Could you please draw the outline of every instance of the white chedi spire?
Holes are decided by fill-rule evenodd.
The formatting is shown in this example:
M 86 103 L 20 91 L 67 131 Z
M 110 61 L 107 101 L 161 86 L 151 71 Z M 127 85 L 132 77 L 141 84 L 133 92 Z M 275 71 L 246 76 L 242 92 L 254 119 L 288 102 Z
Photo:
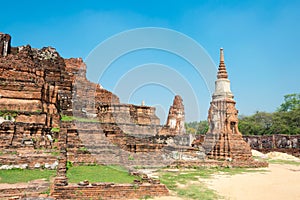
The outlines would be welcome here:
M 223 48 L 221 48 L 220 51 L 220 62 L 218 70 L 217 80 L 215 82 L 215 91 L 212 98 L 214 99 L 212 100 L 220 100 L 228 98 L 233 99 L 233 95 L 230 88 L 230 81 L 229 81 L 224 60 L 224 55 Z

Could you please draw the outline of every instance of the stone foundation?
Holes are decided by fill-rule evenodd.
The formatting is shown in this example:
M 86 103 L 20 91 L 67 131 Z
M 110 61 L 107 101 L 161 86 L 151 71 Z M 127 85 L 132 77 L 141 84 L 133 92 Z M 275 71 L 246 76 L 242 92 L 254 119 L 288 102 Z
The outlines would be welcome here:
M 39 154 L 35 154 L 15 155 L 11 154 L 1 155 L 0 158 L 0 162 L 1 164 L 0 169 L 23 168 L 22 169 L 26 168 L 29 169 L 47 168 L 45 169 L 56 169 L 56 168 L 58 164 L 57 157 L 50 154 Z
M 32 197 L 31 198 L 37 199 L 38 195 L 39 197 L 41 193 L 46 192 L 47 192 L 49 187 L 49 183 L 43 180 L 36 180 L 32 181 L 28 182 L 30 183 L 26 183 L 10 184 L 9 188 L 7 185 L 1 185 L 0 183 L 0 199 L 3 200 L 7 200 L 28 198 Z

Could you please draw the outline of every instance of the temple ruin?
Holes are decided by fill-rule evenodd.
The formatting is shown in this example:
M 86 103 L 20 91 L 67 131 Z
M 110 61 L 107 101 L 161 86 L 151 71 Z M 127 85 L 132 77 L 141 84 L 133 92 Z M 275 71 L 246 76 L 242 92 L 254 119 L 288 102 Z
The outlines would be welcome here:
M 229 81 L 224 60 L 224 53 L 222 47 L 220 50 L 220 62 L 218 70 L 217 79 L 215 82 L 215 91 L 213 94 L 212 99 L 208 113 L 208 117 L 209 129 L 205 136 L 204 141 L 202 145 L 208 157 L 212 159 L 234 161 L 252 161 L 252 157 L 251 150 L 250 146 L 244 141 L 241 134 L 238 129 L 238 111 L 235 107 L 236 102 L 233 99 L 233 95 L 230 88 L 230 81 Z
M 76 184 L 69 184 L 66 175 L 66 163 L 70 160 L 74 165 L 85 164 L 113 164 L 122 165 L 131 170 L 138 166 L 158 167 L 169 166 L 234 166 L 253 167 L 266 166 L 266 163 L 255 162 L 251 156 L 250 146 L 243 139 L 238 129 L 238 115 L 230 88 L 230 84 L 225 66 L 223 50 L 221 48 L 219 69 L 217 77 L 215 93 L 213 95 L 208 117 L 209 129 L 202 144 L 193 147 L 192 143 L 197 139 L 195 135 L 186 134 L 184 125 L 185 121 L 184 101 L 179 95 L 175 96 L 169 111 L 166 123 L 162 125 L 155 113 L 155 107 L 121 103 L 117 95 L 105 89 L 100 85 L 89 81 L 86 77 L 86 66 L 82 59 L 78 58 L 63 59 L 53 47 L 45 47 L 41 49 L 35 49 L 30 46 L 10 47 L 11 36 L 0 33 L 0 147 L 1 151 L 0 162 L 3 168 L 9 167 L 34 169 L 38 168 L 57 169 L 57 175 L 51 188 L 51 195 L 59 199 L 80 199 L 84 194 L 93 199 L 93 193 L 98 194 L 105 199 L 109 199 L 113 194 L 115 199 L 140 198 L 146 195 L 157 196 L 169 194 L 167 188 L 157 180 L 151 179 L 142 173 L 143 181 L 138 183 L 139 189 L 133 184 L 123 185 L 116 185 L 109 183 L 88 183 L 83 186 Z
M 161 129 L 160 134 L 167 135 L 177 135 L 184 134 L 186 133 L 185 126 L 185 115 L 183 101 L 180 95 L 176 95 L 173 101 L 173 105 L 171 106 L 170 107 L 168 115 L 166 124 L 162 130 Z

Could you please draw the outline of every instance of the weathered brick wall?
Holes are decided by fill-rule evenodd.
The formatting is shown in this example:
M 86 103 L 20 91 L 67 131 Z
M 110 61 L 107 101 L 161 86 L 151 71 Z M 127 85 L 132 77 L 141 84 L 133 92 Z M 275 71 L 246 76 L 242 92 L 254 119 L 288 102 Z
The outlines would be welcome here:
M 76 199 L 80 200 L 85 199 L 89 200 L 90 199 L 101 199 L 105 200 L 120 199 L 137 199 L 149 197 L 160 196 L 168 196 L 169 194 L 168 190 L 165 185 L 161 184 L 153 184 L 149 183 L 139 184 L 124 184 L 102 183 L 96 183 L 91 185 L 85 186 L 79 186 L 74 184 L 66 186 L 58 187 L 54 187 L 51 196 L 52 196 L 58 199 Z
M 140 198 L 152 196 L 164 196 L 169 194 L 168 190 L 165 185 L 162 184 L 158 181 L 152 179 L 145 175 L 141 175 L 141 180 L 134 181 L 134 184 L 125 184 L 103 183 L 96 183 L 90 184 L 86 181 L 82 182 L 85 184 L 68 184 L 68 180 L 66 177 L 66 171 L 67 153 L 69 150 L 70 144 L 76 136 L 76 134 L 74 135 L 72 131 L 68 133 L 68 130 L 72 130 L 73 124 L 65 122 L 61 124 L 61 132 L 59 140 L 60 146 L 60 154 L 59 163 L 57 169 L 57 177 L 54 179 L 54 183 L 51 188 L 51 196 L 57 199 L 123 199 Z
M 243 139 L 249 144 L 251 148 L 257 150 L 267 153 L 267 152 L 276 151 L 287 153 L 291 154 L 295 156 L 300 156 L 300 135 L 285 135 L 281 134 L 279 135 L 275 135 L 255 136 L 243 136 Z
M 130 160 L 128 159 L 132 153 L 144 152 L 146 153 L 153 152 L 153 154 L 157 154 L 164 146 L 164 142 L 168 138 L 156 138 L 156 136 L 144 137 L 142 134 L 141 137 L 136 137 L 126 134 L 115 124 L 88 122 L 80 122 L 76 122 L 64 123 L 64 126 L 67 126 L 67 136 L 68 160 L 75 163 L 94 163 L 96 162 L 104 164 L 120 164 L 120 160 L 125 164 L 130 164 L 139 163 L 140 159 Z M 151 163 L 151 159 L 145 155 L 147 160 Z
M 49 140 L 45 134 L 43 133 L 50 130 L 44 127 L 46 126 L 42 123 L 30 123 L 16 122 L 12 122 L 6 121 L 8 122 L 3 122 L 0 126 L 0 148 L 19 148 L 23 147 L 32 148 L 50 148 L 52 147 Z M 38 120 L 42 120 L 44 118 L 39 118 L 39 114 L 38 116 Z M 28 118 L 32 118 L 32 116 L 28 116 Z
M 65 69 L 64 61 L 54 49 L 50 47 L 39 50 L 31 48 L 30 45 L 16 48 L 14 52 L 4 57 L 0 57 L 0 108 L 2 121 L 0 123 L 0 139 L 3 139 L 1 143 L 1 147 L 23 147 L 27 141 L 28 146 L 37 147 L 34 145 L 40 145 L 39 142 L 47 139 L 45 134 L 51 134 L 50 130 L 54 127 L 59 127 L 59 119 L 60 121 L 58 102 L 58 92 L 61 88 L 65 87 L 67 83 L 68 75 Z M 14 125 L 9 125 L 2 123 L 4 118 L 8 118 L 8 121 Z M 11 141 L 6 139 L 11 137 Z
M 140 106 L 129 104 L 114 104 L 110 105 L 106 104 L 101 104 L 103 105 L 99 105 L 98 112 L 98 117 L 100 122 L 122 124 L 123 126 L 123 130 L 130 133 L 135 134 L 150 134 L 154 135 L 158 133 L 156 126 L 160 126 L 160 120 L 155 114 L 155 108 L 148 106 Z M 152 130 L 147 131 L 140 129 L 147 126 Z M 128 127 L 124 126 L 128 124 Z M 135 128 L 129 128 L 133 126 Z
M 0 156 L 0 160 L 1 166 L 2 169 L 17 168 L 22 168 L 35 169 L 40 168 L 55 169 L 57 166 L 57 157 L 50 154 L 37 154 L 39 153 L 31 154 L 27 154 L 22 155 L 18 154 L 9 154 L 8 152 L 8 154 Z
M 181 153 L 183 159 L 187 157 L 194 159 L 198 157 L 204 157 L 194 153 L 200 150 L 189 146 L 190 137 L 187 135 L 178 136 L 170 135 L 159 135 L 129 134 L 124 133 L 117 124 L 90 122 L 84 122 L 74 121 L 68 123 L 64 122 L 63 125 L 67 127 L 67 145 L 68 151 L 67 155 L 69 160 L 75 164 L 101 163 L 102 164 L 119 164 L 130 167 L 135 166 L 165 166 L 169 163 L 181 158 Z
M 38 199 L 37 197 L 42 193 L 48 192 L 47 191 L 48 189 L 50 184 L 46 181 L 42 180 L 33 180 L 35 181 L 31 181 L 28 183 L 24 183 L 10 184 L 10 187 L 2 187 L 0 190 L 0 199 L 3 200 L 22 199 L 27 199 L 25 198 L 32 199 Z

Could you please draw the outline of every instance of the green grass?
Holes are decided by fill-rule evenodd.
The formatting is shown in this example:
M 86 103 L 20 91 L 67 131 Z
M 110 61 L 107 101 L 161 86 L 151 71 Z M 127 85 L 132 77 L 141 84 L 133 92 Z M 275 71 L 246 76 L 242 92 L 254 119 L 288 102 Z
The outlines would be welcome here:
M 9 170 L 0 170 L 0 183 L 11 183 L 9 184 L 17 183 L 26 182 L 38 179 L 45 179 L 49 181 L 52 176 L 53 178 L 56 174 L 56 170 L 38 170 L 20 169 L 13 169 Z
M 242 168 L 219 168 L 221 167 L 213 168 L 205 168 L 201 167 L 196 169 L 190 169 L 186 170 L 182 169 L 178 171 L 174 172 L 167 171 L 163 170 L 159 172 L 160 174 L 160 178 L 161 182 L 167 186 L 171 190 L 177 193 L 181 197 L 191 199 L 196 199 L 211 200 L 221 198 L 215 191 L 210 189 L 206 187 L 203 183 L 199 182 L 199 178 L 210 178 L 214 174 L 220 173 L 224 173 L 230 175 L 252 172 L 264 172 L 267 170 L 262 170 Z M 196 183 L 191 184 L 191 181 L 196 181 Z M 179 184 L 185 186 L 183 187 L 179 187 Z
M 286 160 L 276 159 L 260 158 L 262 157 L 253 156 L 254 159 L 261 161 L 265 161 L 269 163 L 270 164 L 287 164 L 291 165 L 300 166 L 300 162 L 295 161 L 291 160 Z
M 81 147 L 77 150 L 84 152 L 88 152 L 88 149 L 85 147 Z
M 51 130 L 51 132 L 59 132 L 60 131 L 60 127 L 53 127 Z
M 61 121 L 72 121 L 87 122 L 99 122 L 99 120 L 97 119 L 93 119 L 83 118 L 71 116 L 63 115 L 61 117 Z
M 59 156 L 60 154 L 60 152 L 58 151 L 51 151 L 50 154 L 54 156 Z
M 289 160 L 272 160 L 270 158 L 267 162 L 271 164 L 287 164 L 291 165 L 300 166 L 300 162 Z
M 123 183 L 131 183 L 136 179 L 141 179 L 138 177 L 129 175 L 128 170 L 127 172 L 124 168 L 117 166 L 108 166 L 96 165 L 94 166 L 74 166 L 69 168 L 67 172 L 67 176 L 69 180 L 70 183 L 77 183 L 84 180 L 89 180 L 89 182 L 104 182 Z
M 204 184 L 198 183 L 200 184 L 189 184 L 190 181 L 198 181 L 200 177 L 203 178 L 208 178 L 210 177 L 212 173 L 209 168 L 204 170 L 189 171 L 169 172 L 163 172 L 161 176 L 160 177 L 161 182 L 167 186 L 167 188 L 171 190 L 176 192 L 178 196 L 190 199 L 200 199 L 207 200 L 212 199 L 210 200 L 217 199 L 219 197 L 215 191 L 207 188 Z M 185 185 L 185 187 L 179 187 L 178 184 Z
M 213 200 L 218 199 L 221 197 L 213 190 L 209 189 L 206 187 L 202 185 L 190 185 L 186 187 L 188 188 L 177 189 L 177 194 L 182 197 L 189 198 L 187 199 L 205 200 Z
M 18 115 L 18 111 L 14 111 L 0 110 L 0 116 L 3 117 L 7 116 L 16 117 Z
M 62 115 L 61 117 L 61 121 L 73 121 L 74 117 L 73 119 L 73 116 Z
M 0 151 L 0 156 L 8 154 L 11 155 L 15 155 L 19 153 L 16 151 Z M 0 164 L 1 166 L 1 162 Z

